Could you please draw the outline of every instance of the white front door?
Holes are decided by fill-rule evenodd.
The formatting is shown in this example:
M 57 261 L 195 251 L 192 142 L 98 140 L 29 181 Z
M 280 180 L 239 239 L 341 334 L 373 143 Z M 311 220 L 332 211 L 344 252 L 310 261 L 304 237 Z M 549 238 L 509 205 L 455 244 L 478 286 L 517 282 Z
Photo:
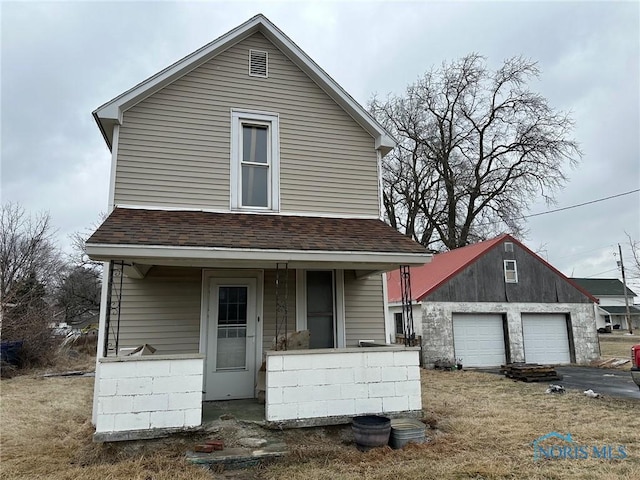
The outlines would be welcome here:
M 255 278 L 211 278 L 209 286 L 207 315 L 208 317 L 206 359 L 205 400 L 217 400 L 251 398 L 255 397 L 256 343 L 257 299 Z

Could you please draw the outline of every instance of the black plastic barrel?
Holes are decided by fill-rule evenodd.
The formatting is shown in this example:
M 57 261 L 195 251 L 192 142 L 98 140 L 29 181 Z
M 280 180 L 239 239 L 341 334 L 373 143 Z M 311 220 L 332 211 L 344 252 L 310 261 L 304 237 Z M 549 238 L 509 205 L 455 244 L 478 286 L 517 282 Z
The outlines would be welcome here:
M 365 451 L 377 447 L 388 445 L 391 428 L 391 423 L 389 418 L 381 416 L 367 415 L 368 416 L 355 417 L 352 422 L 352 429 L 358 450 Z
M 15 341 L 11 342 L 1 342 L 0 347 L 0 359 L 3 363 L 7 363 L 11 365 L 17 366 L 19 363 L 19 358 L 23 343 L 22 341 Z

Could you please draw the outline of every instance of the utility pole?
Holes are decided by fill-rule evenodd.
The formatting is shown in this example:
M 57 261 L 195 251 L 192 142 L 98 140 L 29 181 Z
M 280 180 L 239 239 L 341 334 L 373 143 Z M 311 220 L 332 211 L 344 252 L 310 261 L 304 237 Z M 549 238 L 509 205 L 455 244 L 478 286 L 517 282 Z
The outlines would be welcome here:
M 623 261 L 622 252 L 620 244 L 618 244 L 620 259 L 620 265 L 622 273 L 623 285 L 624 294 L 626 310 L 626 319 L 628 327 L 629 334 L 633 334 L 633 331 L 631 323 L 629 305 L 627 290 L 625 273 Z

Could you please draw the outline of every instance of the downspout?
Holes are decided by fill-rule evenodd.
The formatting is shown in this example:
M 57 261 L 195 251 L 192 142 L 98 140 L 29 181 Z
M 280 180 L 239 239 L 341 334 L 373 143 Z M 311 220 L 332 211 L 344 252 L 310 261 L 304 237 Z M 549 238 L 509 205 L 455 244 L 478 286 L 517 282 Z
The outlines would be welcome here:
M 382 167 L 382 155 L 379 149 L 376 150 L 377 162 L 378 184 L 378 192 L 379 214 L 379 219 L 384 221 L 384 215 L 383 194 L 383 190 Z

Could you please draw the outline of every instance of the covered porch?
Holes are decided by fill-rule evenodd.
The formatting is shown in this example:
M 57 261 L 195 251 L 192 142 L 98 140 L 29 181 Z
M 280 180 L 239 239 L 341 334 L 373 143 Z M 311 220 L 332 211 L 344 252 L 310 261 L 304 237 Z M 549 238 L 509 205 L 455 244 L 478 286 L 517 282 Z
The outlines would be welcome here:
M 341 423 L 358 414 L 416 412 L 420 410 L 419 349 L 388 345 L 395 334 L 386 330 L 385 280 L 380 273 L 406 265 L 426 262 L 429 256 L 417 252 L 413 243 L 377 220 L 373 225 L 380 230 L 377 243 L 370 240 L 371 229 L 340 230 L 336 224 L 322 243 L 343 249 L 326 251 L 310 247 L 288 251 L 274 250 L 253 241 L 256 248 L 187 247 L 157 245 L 163 238 L 152 239 L 146 230 L 144 237 L 151 245 L 123 244 L 120 238 L 108 244 L 109 229 L 121 224 L 107 220 L 87 244 L 91 257 L 105 261 L 106 275 L 101 316 L 94 412 L 97 439 L 112 440 L 155 436 L 163 432 L 199 427 L 203 417 L 203 402 L 255 398 L 264 390 L 264 414 L 266 423 L 281 426 L 299 426 Z M 309 332 L 308 343 L 298 350 L 292 350 L 284 339 L 292 332 Z M 386 251 L 385 234 L 409 243 L 407 252 Z M 153 355 L 127 356 L 131 349 L 146 343 L 156 349 Z M 263 221 L 259 215 L 229 214 L 245 221 Z M 307 229 L 317 222 L 326 224 L 328 219 L 311 219 Z M 292 228 L 276 228 L 282 237 Z M 412 331 L 411 318 L 407 318 L 407 332 Z M 344 250 L 346 238 L 354 250 Z M 375 251 L 372 244 L 382 245 L 383 251 Z M 127 230 L 136 229 L 136 222 L 129 223 Z M 190 225 L 191 232 L 199 231 L 197 225 Z

